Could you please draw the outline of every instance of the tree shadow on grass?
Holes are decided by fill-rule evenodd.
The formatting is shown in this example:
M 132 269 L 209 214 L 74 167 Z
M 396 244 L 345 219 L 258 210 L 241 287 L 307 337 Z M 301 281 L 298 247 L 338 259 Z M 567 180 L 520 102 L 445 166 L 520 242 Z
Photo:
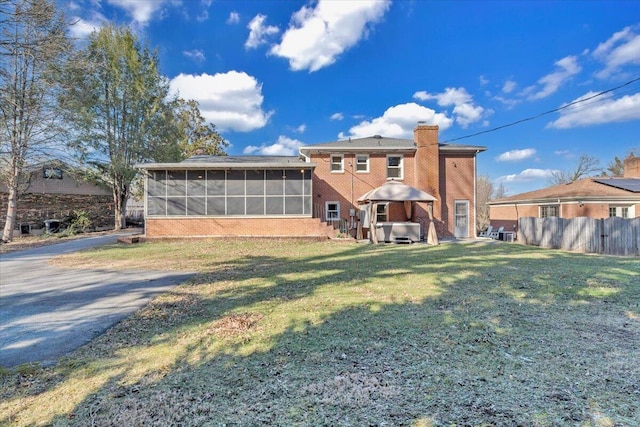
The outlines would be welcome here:
M 638 321 L 638 265 L 624 261 L 498 245 L 446 246 L 437 247 L 353 246 L 336 253 L 312 255 L 296 261 L 266 256 L 247 256 L 229 264 L 225 270 L 210 272 L 166 295 L 76 353 L 80 366 L 69 368 L 56 382 L 57 386 L 90 367 L 105 377 L 103 383 L 74 408 L 71 420 L 63 416 L 54 421 L 86 426 L 87 419 L 102 425 L 180 424 L 187 425 L 403 425 L 436 423 L 544 425 L 590 423 L 598 417 L 622 423 L 640 418 L 633 404 L 640 373 L 637 357 L 640 328 Z M 100 363 L 89 360 L 97 354 L 103 355 Z

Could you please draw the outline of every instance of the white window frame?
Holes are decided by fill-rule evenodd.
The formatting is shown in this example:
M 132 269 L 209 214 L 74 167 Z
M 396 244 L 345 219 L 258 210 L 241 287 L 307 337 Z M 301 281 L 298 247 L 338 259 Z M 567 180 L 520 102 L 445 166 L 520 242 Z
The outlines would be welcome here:
M 609 205 L 609 217 L 632 218 L 634 215 L 634 211 L 633 206 L 625 205 Z
M 344 155 L 342 154 L 330 154 L 330 172 L 333 173 L 343 173 L 344 171 Z M 338 164 L 338 162 L 334 162 L 334 157 L 335 159 L 339 158 L 340 160 Z M 335 165 L 339 165 L 339 169 L 334 169 Z
M 386 166 L 387 180 L 395 180 L 393 179 L 403 180 L 404 176 L 404 163 L 403 161 L 404 159 L 402 155 L 390 154 L 386 156 Z M 399 165 L 397 166 L 390 166 L 389 163 L 389 159 L 392 158 L 399 158 Z M 398 171 L 398 176 L 396 177 L 391 177 L 389 176 L 389 172 L 390 168 L 397 169 Z
M 386 203 L 377 203 L 376 208 L 376 221 L 377 223 L 388 222 L 389 214 L 389 204 L 388 202 Z
M 356 154 L 355 157 L 356 173 L 369 173 L 369 155 L 367 154 Z M 359 166 L 361 166 L 364 165 L 364 169 L 359 169 Z M 364 163 L 362 163 L 358 160 L 363 159 L 364 159 Z
M 340 203 L 337 201 L 326 201 L 325 204 L 325 219 L 327 222 L 331 222 L 340 220 Z M 329 209 L 330 205 L 335 205 L 336 209 Z
M 560 217 L 560 206 L 557 204 L 551 204 L 549 205 L 542 205 L 540 206 L 539 215 L 540 218 L 555 217 Z M 555 208 L 556 210 L 557 215 L 549 215 L 546 211 L 550 208 Z

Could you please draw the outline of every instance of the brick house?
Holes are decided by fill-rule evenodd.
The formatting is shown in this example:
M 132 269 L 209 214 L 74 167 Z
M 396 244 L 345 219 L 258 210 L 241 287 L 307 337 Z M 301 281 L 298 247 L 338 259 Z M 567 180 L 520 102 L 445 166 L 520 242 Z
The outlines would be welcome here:
M 61 223 L 75 211 L 83 211 L 87 212 L 94 228 L 105 228 L 112 227 L 114 214 L 113 205 L 113 198 L 110 190 L 96 184 L 82 180 L 75 172 L 62 162 L 52 161 L 26 167 L 25 182 L 20 190 L 14 235 L 42 233 L 45 229 L 45 221 L 53 220 Z M 0 184 L 0 226 L 4 227 L 6 221 L 7 205 L 7 189 Z
M 580 179 L 570 183 L 557 185 L 496 200 L 489 202 L 490 216 L 490 223 L 495 228 L 503 226 L 506 231 L 515 231 L 520 217 L 534 217 L 538 218 L 557 217 L 568 219 L 579 217 L 601 218 L 614 217 L 634 218 L 640 216 L 640 157 L 631 156 L 624 161 L 624 176 L 620 178 L 596 177 Z
M 431 208 L 438 236 L 465 238 L 475 236 L 475 209 L 476 157 L 485 147 L 438 143 L 438 126 L 418 125 L 414 131 L 414 140 L 377 136 L 304 146 L 297 157 L 249 156 L 196 156 L 179 163 L 160 163 L 139 165 L 146 173 L 145 196 L 145 233 L 149 237 L 192 236 L 325 236 L 335 234 L 333 224 L 339 221 L 347 226 L 345 231 L 355 236 L 356 224 L 363 219 L 360 197 L 389 181 L 397 181 L 433 196 L 436 200 L 428 203 L 418 202 L 408 211 L 404 203 L 395 201 L 378 204 L 375 214 L 379 222 L 414 222 L 426 227 L 430 221 L 428 212 Z

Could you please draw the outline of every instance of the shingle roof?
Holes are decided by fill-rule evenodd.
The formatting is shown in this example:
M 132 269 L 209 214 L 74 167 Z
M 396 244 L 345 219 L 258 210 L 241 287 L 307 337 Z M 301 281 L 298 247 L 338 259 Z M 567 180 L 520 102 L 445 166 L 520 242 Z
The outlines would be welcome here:
M 610 185 L 615 181 L 622 181 L 624 180 L 613 178 L 585 178 L 569 183 L 556 185 L 537 190 L 502 198 L 489 202 L 490 205 L 532 202 L 550 200 L 566 199 L 575 200 L 579 198 L 587 200 L 600 199 L 621 199 L 623 198 L 640 200 L 640 195 L 639 193 Z M 626 179 L 623 181 L 634 181 L 640 184 L 640 179 Z
M 410 139 L 394 138 L 390 138 L 376 135 L 370 137 L 342 140 L 317 144 L 305 145 L 300 148 L 301 152 L 310 151 L 360 151 L 368 151 L 380 149 L 389 150 L 415 150 L 416 146 L 414 140 Z M 485 151 L 487 147 L 481 146 L 477 146 L 453 144 L 443 144 L 439 144 L 441 150 L 448 151 Z
M 415 144 L 413 140 L 409 139 L 389 138 L 377 135 L 371 137 L 341 140 L 337 141 L 302 146 L 300 150 L 346 150 L 361 149 L 363 150 L 381 148 L 392 149 L 407 149 L 405 150 L 415 149 Z
M 184 160 L 180 163 L 219 163 L 226 164 L 249 163 L 301 163 L 305 162 L 297 156 L 223 156 L 201 155 L 196 155 Z
M 298 156 L 220 156 L 196 155 L 178 163 L 150 163 L 137 165 L 139 168 L 148 170 L 161 169 L 171 169 L 175 170 L 179 169 L 218 168 L 314 168 L 317 164 L 306 162 Z

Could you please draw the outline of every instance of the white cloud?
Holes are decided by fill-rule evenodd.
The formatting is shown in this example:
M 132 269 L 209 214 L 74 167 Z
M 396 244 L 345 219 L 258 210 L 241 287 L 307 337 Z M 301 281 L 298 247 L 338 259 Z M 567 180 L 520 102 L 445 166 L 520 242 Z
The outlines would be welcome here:
M 581 67 L 578 63 L 576 56 L 568 56 L 555 62 L 555 64 L 558 70 L 544 76 L 538 80 L 538 84 L 543 87 L 539 88 L 533 86 L 526 89 L 525 92 L 528 93 L 535 91 L 536 92 L 528 97 L 533 100 L 545 98 L 556 92 L 562 84 L 581 71 Z
M 243 72 L 230 71 L 225 73 L 193 75 L 183 74 L 178 75 L 170 81 L 170 93 L 176 94 L 185 99 L 193 99 L 199 102 L 200 111 L 205 119 L 216 126 L 222 132 L 228 130 L 245 132 L 264 127 L 274 111 L 265 112 L 262 108 L 263 96 L 261 91 L 263 86 L 253 77 Z
M 437 94 L 431 94 L 425 91 L 416 92 L 413 97 L 423 101 L 432 100 L 436 100 L 438 105 L 446 107 L 449 106 L 454 106 L 452 113 L 455 117 L 455 120 L 461 127 L 466 128 L 468 125 L 479 121 L 486 116 L 484 108 L 479 106 L 475 106 L 473 102 L 473 97 L 463 88 L 446 88 L 444 92 Z
M 640 92 L 632 95 L 627 95 L 614 100 L 611 94 L 606 94 L 594 99 L 573 105 L 560 111 L 560 118 L 548 124 L 547 128 L 558 128 L 563 129 L 617 122 L 622 122 L 634 120 L 640 120 Z M 574 102 L 591 97 L 597 93 L 589 92 L 583 96 L 573 101 Z
M 206 58 L 204 54 L 201 50 L 197 49 L 193 49 L 195 50 L 187 51 L 182 51 L 183 55 L 190 59 L 194 60 L 196 62 L 202 62 L 206 60 Z
M 306 130 L 306 124 L 302 124 L 296 128 L 296 132 L 299 133 L 304 133 Z
M 240 16 L 238 12 L 232 11 L 229 16 L 226 22 L 228 23 L 226 24 L 235 24 L 239 23 L 240 20 Z
M 615 33 L 606 41 L 600 44 L 593 52 L 593 56 L 604 63 L 605 68 L 595 75 L 600 78 L 606 78 L 624 66 L 630 64 L 640 64 L 640 35 L 638 32 L 640 29 L 640 25 L 633 27 L 627 27 L 620 31 Z
M 497 182 L 529 182 L 537 180 L 545 180 L 549 178 L 556 171 L 551 169 L 526 169 L 519 173 L 501 176 L 496 179 Z
M 382 116 L 369 121 L 364 121 L 349 129 L 349 133 L 345 134 L 341 132 L 338 137 L 342 139 L 349 137 L 367 137 L 375 135 L 381 135 L 386 137 L 403 138 L 412 138 L 414 129 L 419 121 L 423 121 L 431 125 L 438 125 L 442 131 L 452 126 L 453 121 L 444 114 L 414 103 L 408 103 L 391 107 L 386 110 Z
M 573 159 L 577 156 L 575 154 L 568 150 L 555 150 L 554 153 L 555 155 L 564 157 L 565 158 L 569 160 Z
M 315 7 L 307 6 L 303 7 L 293 15 L 289 27 L 282 37 L 280 44 L 273 46 L 270 51 L 271 54 L 288 59 L 290 68 L 295 71 L 307 69 L 312 72 L 333 64 L 341 54 L 358 43 L 362 38 L 366 38 L 372 25 L 380 21 L 391 4 L 391 0 L 359 0 L 341 1 L 319 0 Z
M 480 85 L 483 86 L 487 85 L 490 81 L 490 80 L 485 77 L 487 76 L 482 75 L 479 77 Z
M 515 81 L 509 80 L 505 82 L 502 89 L 502 92 L 506 93 L 510 93 L 516 88 L 517 84 Z
M 267 38 L 271 35 L 276 34 L 280 31 L 278 27 L 272 26 L 264 25 L 267 17 L 265 15 L 257 14 L 250 22 L 247 26 L 250 30 L 249 36 L 245 43 L 245 48 L 249 49 L 252 48 L 256 48 L 261 45 L 267 43 Z
M 103 16 L 98 14 L 94 16 L 91 20 L 87 21 L 79 17 L 73 17 L 72 20 L 73 24 L 69 28 L 69 33 L 71 37 L 81 39 L 86 39 L 94 31 L 98 30 L 103 26 L 106 21 Z
M 344 119 L 344 117 L 343 113 L 337 112 L 339 113 L 335 113 L 330 116 L 330 120 L 335 121 L 340 121 Z
M 303 143 L 299 140 L 280 135 L 276 143 L 269 145 L 264 144 L 260 146 L 247 146 L 243 151 L 244 154 L 255 154 L 277 156 L 292 156 L 297 154 L 300 147 Z
M 108 3 L 114 6 L 120 7 L 126 11 L 133 17 L 134 21 L 144 26 L 151 20 L 152 16 L 162 9 L 165 4 L 169 4 L 170 0 L 138 0 L 134 1 L 128 0 L 107 0 Z
M 428 100 L 437 100 L 438 105 L 443 106 L 459 105 L 462 104 L 472 102 L 472 96 L 463 88 L 446 88 L 444 92 L 437 94 L 431 94 L 424 91 L 415 92 L 414 97 L 423 101 Z
M 521 103 L 521 101 L 516 99 L 511 99 L 500 96 L 496 96 L 491 99 L 497 100 L 496 101 L 500 102 L 506 106 L 510 109 Z
M 532 148 L 527 148 L 525 149 L 520 149 L 512 150 L 505 152 L 501 154 L 495 158 L 497 161 L 502 162 L 518 161 L 533 157 L 536 153 L 536 150 Z

